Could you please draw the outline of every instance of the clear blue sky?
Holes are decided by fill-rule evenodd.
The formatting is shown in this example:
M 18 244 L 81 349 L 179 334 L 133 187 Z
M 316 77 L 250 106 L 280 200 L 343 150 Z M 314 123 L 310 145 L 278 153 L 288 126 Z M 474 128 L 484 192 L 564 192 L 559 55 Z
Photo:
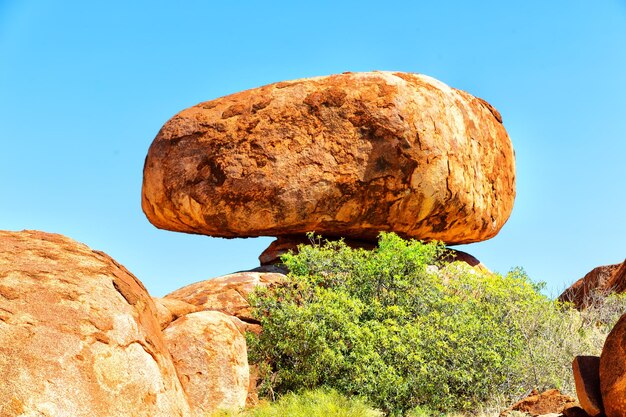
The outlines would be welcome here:
M 141 211 L 140 198 L 143 162 L 150 143 L 162 125 L 178 111 L 202 101 L 276 81 L 350 71 L 389 70 L 424 73 L 490 101 L 501 113 L 517 154 L 517 197 L 511 218 L 495 239 L 463 247 L 495 271 L 504 272 L 522 265 L 533 279 L 546 281 L 553 295 L 597 265 L 621 262 L 626 256 L 626 1 L 573 0 L 508 2 L 496 1 L 281 2 L 51 1 L 0 0 L 0 230 L 37 229 L 64 234 L 110 254 L 141 279 L 153 295 L 162 295 L 189 283 L 258 265 L 257 257 L 271 238 L 227 240 L 162 231 L 151 226 Z

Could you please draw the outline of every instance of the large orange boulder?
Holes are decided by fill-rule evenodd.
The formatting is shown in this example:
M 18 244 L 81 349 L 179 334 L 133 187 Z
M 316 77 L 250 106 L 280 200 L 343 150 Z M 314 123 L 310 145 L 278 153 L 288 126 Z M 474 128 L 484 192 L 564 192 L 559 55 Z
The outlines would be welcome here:
M 155 316 L 155 306 L 142 284 L 123 267 L 108 256 L 63 236 L 34 231 L 14 232 L 0 231 L 0 416 L 67 416 L 78 417 L 109 416 L 189 416 L 189 407 Z
M 599 376 L 602 401 L 606 417 L 622 417 L 626 415 L 626 313 L 618 321 L 607 337 L 600 358 Z
M 251 272 L 240 272 L 190 284 L 167 295 L 161 300 L 179 300 L 203 310 L 215 310 L 238 318 L 246 322 L 256 322 L 252 316 L 248 297 L 256 287 L 263 287 L 283 281 L 285 276 L 279 273 Z
M 163 331 L 177 371 L 188 398 L 194 416 L 203 417 L 219 409 L 237 409 L 245 406 L 248 393 L 250 375 L 245 338 L 232 321 L 230 316 L 214 311 L 202 311 L 188 314 L 174 321 Z
M 198 104 L 179 113 L 164 125 L 151 145 L 144 167 L 142 206 L 147 217 L 157 228 L 221 237 L 288 236 L 314 231 L 328 237 L 340 236 L 357 240 L 374 240 L 380 231 L 392 231 L 405 238 L 436 239 L 451 244 L 469 243 L 488 239 L 496 235 L 511 214 L 515 193 L 515 172 L 514 153 L 499 113 L 485 101 L 426 76 L 399 72 L 351 73 L 276 83 Z

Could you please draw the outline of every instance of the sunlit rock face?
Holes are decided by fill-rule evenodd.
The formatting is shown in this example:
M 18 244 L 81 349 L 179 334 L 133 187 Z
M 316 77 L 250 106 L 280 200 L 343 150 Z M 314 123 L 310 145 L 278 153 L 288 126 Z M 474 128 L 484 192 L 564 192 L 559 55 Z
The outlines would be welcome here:
M 154 225 L 163 229 L 221 237 L 281 236 L 300 235 L 310 230 L 326 236 L 339 236 L 359 240 L 374 240 L 380 231 L 393 231 L 405 238 L 436 239 L 452 245 L 486 240 L 497 234 L 510 215 L 515 197 L 515 166 L 513 149 L 499 113 L 485 101 L 423 75 L 393 72 L 351 73 L 276 83 L 202 103 L 182 111 L 164 125 L 152 144 L 145 161 L 142 204 L 145 214 Z
M 228 315 L 215 311 L 200 311 L 185 315 L 171 323 L 164 331 L 164 335 L 181 381 L 189 400 L 193 417 L 204 417 L 219 409 L 238 409 L 245 406 L 248 393 L 250 373 L 247 357 L 247 348 L 244 336 Z
M 123 267 L 105 254 L 63 236 L 35 231 L 13 232 L 0 231 L 0 416 L 71 416 L 75 417 L 118 416 L 170 417 L 190 415 L 187 399 L 180 383 L 157 321 L 154 303 L 141 283 Z

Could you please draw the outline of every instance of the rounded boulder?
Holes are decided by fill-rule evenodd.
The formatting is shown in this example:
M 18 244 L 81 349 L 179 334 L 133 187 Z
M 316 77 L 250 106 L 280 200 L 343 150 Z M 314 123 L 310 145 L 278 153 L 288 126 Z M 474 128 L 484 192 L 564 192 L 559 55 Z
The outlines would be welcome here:
M 405 238 L 436 239 L 452 245 L 487 240 L 496 235 L 510 215 L 515 195 L 515 166 L 513 149 L 499 113 L 485 101 L 427 76 L 400 72 L 350 73 L 275 83 L 202 103 L 182 111 L 164 125 L 151 145 L 145 163 L 141 206 L 150 222 L 162 229 L 220 237 L 289 236 L 314 231 L 327 237 L 338 236 L 359 240 L 374 240 L 380 231 L 392 231 Z

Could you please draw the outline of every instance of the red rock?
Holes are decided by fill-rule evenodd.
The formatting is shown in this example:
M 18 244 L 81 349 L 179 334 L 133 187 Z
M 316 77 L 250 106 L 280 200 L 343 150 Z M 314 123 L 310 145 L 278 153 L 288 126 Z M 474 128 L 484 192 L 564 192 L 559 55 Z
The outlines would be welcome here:
M 558 297 L 561 302 L 572 302 L 579 310 L 585 308 L 597 297 L 604 297 L 611 293 L 623 293 L 626 289 L 626 260 L 625 263 L 597 267 L 573 284 Z
M 618 321 L 607 337 L 600 358 L 600 367 L 599 372 L 601 393 L 604 410 L 607 417 L 622 417 L 626 415 L 626 313 Z
M 163 332 L 181 382 L 187 394 L 193 415 L 199 417 L 203 417 L 221 409 L 234 409 L 244 407 L 248 393 L 250 371 L 248 363 L 245 339 L 227 315 L 214 311 L 202 311 L 188 314 L 171 323 Z
M 594 417 L 598 416 L 603 413 L 602 400 L 600 389 L 600 383 L 599 374 L 600 358 L 596 356 L 578 356 L 572 361 L 572 366 L 578 400 L 581 406 L 589 416 Z
M 537 416 L 549 414 L 560 414 L 567 405 L 572 404 L 576 404 L 576 400 L 569 396 L 562 394 L 557 389 L 553 389 L 540 393 L 534 391 L 527 397 L 519 401 L 500 414 L 500 416 L 508 416 L 512 410 L 530 414 L 532 416 Z
M 166 295 L 163 300 L 170 299 L 179 300 L 198 307 L 203 310 L 216 310 L 248 322 L 255 322 L 250 311 L 250 306 L 247 299 L 250 293 L 258 286 L 265 286 L 282 281 L 286 277 L 282 274 L 276 273 L 248 272 L 240 272 L 195 283 L 184 287 Z
M 222 237 L 287 236 L 314 231 L 325 236 L 339 236 L 356 240 L 374 240 L 380 231 L 395 231 L 399 236 L 429 240 L 436 239 L 451 244 L 476 242 L 494 237 L 510 216 L 515 194 L 515 167 L 513 149 L 498 112 L 484 101 L 424 75 L 393 72 L 351 73 L 276 83 L 202 103 L 181 112 L 165 124 L 150 147 L 144 169 L 142 207 L 149 220 L 157 227 L 176 231 Z
M 155 306 L 141 283 L 123 267 L 107 255 L 63 236 L 34 231 L 14 232 L 0 231 L 0 414 L 10 416 L 63 416 L 82 417 L 105 416 L 189 416 L 189 407 L 155 316 Z

